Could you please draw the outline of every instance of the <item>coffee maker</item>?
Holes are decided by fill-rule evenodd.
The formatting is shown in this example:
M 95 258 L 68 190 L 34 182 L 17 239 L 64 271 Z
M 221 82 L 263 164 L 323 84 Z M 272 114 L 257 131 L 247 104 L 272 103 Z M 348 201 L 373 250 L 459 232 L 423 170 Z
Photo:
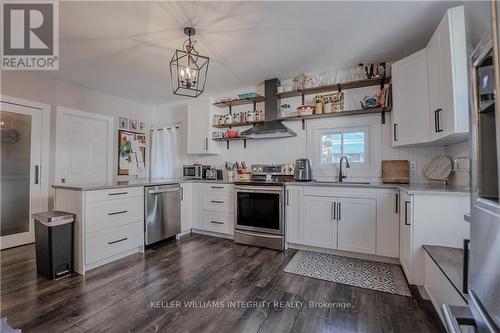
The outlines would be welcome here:
M 311 162 L 310 160 L 305 158 L 300 158 L 302 159 L 298 159 L 295 161 L 294 174 L 294 180 L 297 181 L 312 181 L 312 171 Z

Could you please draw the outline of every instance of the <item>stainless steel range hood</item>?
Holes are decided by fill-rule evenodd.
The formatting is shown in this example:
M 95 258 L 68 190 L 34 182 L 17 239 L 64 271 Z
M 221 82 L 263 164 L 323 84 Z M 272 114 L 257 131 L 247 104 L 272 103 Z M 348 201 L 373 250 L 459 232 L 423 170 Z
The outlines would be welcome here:
M 278 138 L 295 137 L 296 133 L 285 126 L 278 120 L 279 106 L 280 101 L 276 95 L 277 88 L 279 84 L 279 79 L 265 80 L 265 115 L 266 121 L 263 123 L 257 124 L 253 127 L 241 133 L 241 137 L 245 138 L 254 139 Z

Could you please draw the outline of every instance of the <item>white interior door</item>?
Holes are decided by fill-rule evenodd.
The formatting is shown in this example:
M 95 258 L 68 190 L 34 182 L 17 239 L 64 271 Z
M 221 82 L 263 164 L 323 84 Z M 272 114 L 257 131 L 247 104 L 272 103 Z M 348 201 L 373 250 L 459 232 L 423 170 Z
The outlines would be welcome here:
M 2 102 L 0 115 L 1 131 L 1 139 L 0 148 L 1 152 L 0 171 L 1 175 L 0 190 L 0 199 L 1 203 L 0 214 L 0 248 L 3 249 L 34 242 L 34 225 L 31 214 L 42 210 L 41 185 L 40 169 L 41 163 L 42 127 L 42 115 L 41 110 L 24 106 Z
M 102 183 L 111 181 L 113 177 L 113 118 L 106 116 L 75 110 L 59 107 L 57 111 L 56 134 L 56 163 L 55 182 L 59 184 L 79 184 Z

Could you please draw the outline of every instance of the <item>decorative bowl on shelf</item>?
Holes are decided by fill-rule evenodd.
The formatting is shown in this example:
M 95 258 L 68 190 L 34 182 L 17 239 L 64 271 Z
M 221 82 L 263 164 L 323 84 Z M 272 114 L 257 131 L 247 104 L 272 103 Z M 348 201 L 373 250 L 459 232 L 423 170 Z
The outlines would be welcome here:
M 225 133 L 225 137 L 228 138 L 237 138 L 239 134 L 240 133 L 236 130 L 227 130 Z
M 311 115 L 314 113 L 315 107 L 314 105 L 299 105 L 301 106 L 297 107 L 297 112 L 301 115 Z
M 251 92 L 247 93 L 239 94 L 238 97 L 240 99 L 244 99 L 257 97 L 260 96 L 256 93 L 254 92 Z

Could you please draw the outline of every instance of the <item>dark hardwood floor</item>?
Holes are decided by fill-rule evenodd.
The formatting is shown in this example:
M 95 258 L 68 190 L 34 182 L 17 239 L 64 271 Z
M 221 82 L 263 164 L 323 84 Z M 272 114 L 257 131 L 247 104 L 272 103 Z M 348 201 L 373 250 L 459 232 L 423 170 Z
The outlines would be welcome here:
M 1 318 L 6 317 L 10 325 L 25 332 L 270 332 L 445 332 L 430 303 L 421 299 L 413 288 L 413 298 L 388 294 L 290 274 L 282 271 L 294 254 L 294 250 L 282 252 L 238 245 L 229 240 L 199 235 L 193 235 L 148 251 L 144 255 L 136 254 L 88 272 L 85 277 L 77 275 L 57 281 L 50 281 L 36 274 L 34 246 L 30 245 L 1 251 Z M 231 301 L 259 301 L 261 306 L 233 307 Z M 337 303 L 334 307 L 312 308 L 308 302 Z M 196 302 L 197 308 L 185 306 L 184 302 Z

